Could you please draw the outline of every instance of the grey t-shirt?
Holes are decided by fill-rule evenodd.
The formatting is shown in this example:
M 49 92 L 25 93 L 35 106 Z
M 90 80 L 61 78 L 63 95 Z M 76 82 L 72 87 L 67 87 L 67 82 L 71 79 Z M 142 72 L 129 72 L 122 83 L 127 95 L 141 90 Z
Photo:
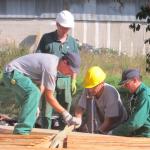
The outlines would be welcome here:
M 121 119 L 117 121 L 119 122 L 117 123 L 120 123 L 126 120 L 127 118 L 127 114 L 126 110 L 123 105 L 121 100 L 119 92 L 116 89 L 116 88 L 106 83 L 104 85 L 104 89 L 102 94 L 97 100 L 94 96 L 94 100 L 96 101 L 97 107 L 103 118 L 108 117 L 118 117 Z M 85 109 L 86 109 L 87 105 L 87 97 L 88 93 L 86 88 L 83 92 L 83 93 L 78 103 L 79 106 Z
M 59 59 L 57 56 L 51 54 L 39 53 L 35 53 L 33 54 L 29 54 L 18 58 L 12 61 L 8 64 L 5 67 L 4 71 L 6 72 L 10 72 L 14 70 L 16 70 L 22 73 L 41 85 L 43 85 L 48 89 L 54 91 L 55 89 L 55 84 L 57 72 L 57 68 Z

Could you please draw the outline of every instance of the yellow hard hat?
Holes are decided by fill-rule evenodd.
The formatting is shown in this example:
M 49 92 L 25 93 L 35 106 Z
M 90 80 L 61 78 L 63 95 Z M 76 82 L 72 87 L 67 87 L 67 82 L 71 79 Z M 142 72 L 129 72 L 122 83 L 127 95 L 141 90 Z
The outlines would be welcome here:
M 89 68 L 85 76 L 83 86 L 86 88 L 92 88 L 96 86 L 105 80 L 106 76 L 106 75 L 103 70 L 99 67 L 98 66 L 94 66 L 90 68 Z

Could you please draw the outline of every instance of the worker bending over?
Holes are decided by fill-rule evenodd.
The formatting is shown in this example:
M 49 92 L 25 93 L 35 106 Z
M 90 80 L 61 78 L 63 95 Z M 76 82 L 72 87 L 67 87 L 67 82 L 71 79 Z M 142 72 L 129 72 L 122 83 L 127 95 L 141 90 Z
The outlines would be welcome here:
M 80 57 L 77 53 L 69 52 L 59 59 L 56 55 L 38 53 L 30 54 L 23 56 L 12 61 L 8 64 L 6 65 L 4 69 L 3 78 L 4 84 L 16 94 L 19 99 L 18 98 L 19 105 L 20 103 L 21 108 L 18 119 L 18 122 L 14 129 L 14 134 L 29 134 L 31 131 L 33 127 L 36 120 L 36 114 L 39 103 L 40 98 L 42 93 L 44 93 L 48 102 L 56 111 L 62 115 L 66 124 L 71 125 L 71 124 L 76 125 L 80 125 L 81 121 L 78 119 L 69 114 L 69 112 L 61 106 L 57 100 L 53 95 L 53 93 L 55 89 L 55 84 L 57 77 L 57 72 L 59 72 L 65 75 L 71 75 L 75 72 L 79 72 L 80 61 Z M 37 85 L 38 83 L 40 87 L 40 91 Z

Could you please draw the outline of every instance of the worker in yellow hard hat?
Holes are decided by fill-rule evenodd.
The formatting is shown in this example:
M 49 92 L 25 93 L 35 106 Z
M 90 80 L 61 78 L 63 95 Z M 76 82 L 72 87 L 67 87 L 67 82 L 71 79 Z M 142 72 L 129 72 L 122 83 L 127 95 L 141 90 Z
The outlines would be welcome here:
M 106 74 L 105 73 L 101 68 L 97 66 L 92 66 L 94 67 L 89 68 L 85 76 L 83 85 L 85 89 L 84 89 L 80 99 L 75 110 L 75 115 L 76 117 L 81 119 L 82 120 L 82 124 L 80 128 L 79 127 L 79 131 L 93 133 L 101 133 L 106 134 L 111 133 L 108 131 L 110 131 L 118 125 L 123 122 L 127 119 L 127 113 L 122 103 L 119 93 L 116 88 L 109 84 L 105 83 Z M 85 115 L 85 119 L 83 116 L 84 112 L 86 112 Z

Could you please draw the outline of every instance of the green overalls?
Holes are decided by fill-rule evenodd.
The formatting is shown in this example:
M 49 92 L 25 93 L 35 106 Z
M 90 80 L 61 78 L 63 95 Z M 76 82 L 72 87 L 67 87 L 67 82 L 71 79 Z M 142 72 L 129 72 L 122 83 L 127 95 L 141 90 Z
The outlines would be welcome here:
M 55 31 L 50 33 L 44 34 L 41 40 L 37 49 L 37 52 L 48 53 L 53 54 L 59 57 L 61 57 L 66 53 L 69 51 L 72 51 L 78 53 L 78 45 L 74 38 L 68 35 L 68 37 L 65 43 L 61 43 L 57 38 L 57 32 Z M 61 74 L 58 74 L 57 80 L 56 83 L 55 95 L 60 104 L 69 111 L 71 106 L 72 99 L 71 90 L 71 77 L 69 76 L 65 76 Z M 42 101 L 42 110 L 41 108 L 42 116 L 42 128 L 51 128 L 52 114 L 53 110 L 51 106 L 45 101 L 45 97 Z
M 16 134 L 29 134 L 31 131 L 33 127 L 36 120 L 36 114 L 39 103 L 40 98 L 41 94 L 39 88 L 34 84 L 30 78 L 19 72 L 15 70 L 11 72 L 7 72 L 3 74 L 3 80 L 6 87 L 14 92 L 17 98 L 17 101 L 21 107 L 21 112 L 19 113 L 18 122 L 13 131 Z
M 113 133 L 114 135 L 131 136 L 135 136 L 150 137 L 150 88 L 145 85 L 142 83 L 135 93 L 135 98 L 134 107 L 132 109 L 132 113 L 128 120 L 124 123 L 119 126 L 115 129 L 114 128 Z

